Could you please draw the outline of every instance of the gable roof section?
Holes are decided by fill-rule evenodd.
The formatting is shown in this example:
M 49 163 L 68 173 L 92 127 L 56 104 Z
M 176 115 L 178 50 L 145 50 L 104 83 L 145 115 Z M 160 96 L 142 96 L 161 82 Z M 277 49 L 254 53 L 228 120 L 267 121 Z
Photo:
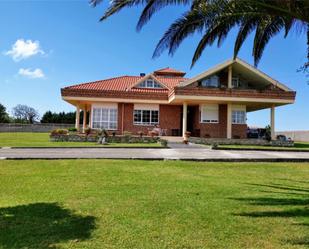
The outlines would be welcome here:
M 165 75 L 168 76 L 168 75 L 172 76 L 176 76 L 183 77 L 186 73 L 182 71 L 177 70 L 172 68 L 167 67 L 165 68 L 159 69 L 153 72 L 154 75 L 163 75 L 161 76 Z
M 154 80 L 155 82 L 159 83 L 162 87 L 163 88 L 170 90 L 172 89 L 167 85 L 162 82 L 156 77 L 152 74 L 149 74 L 145 76 L 140 78 L 139 80 L 132 85 L 126 90 L 129 90 L 135 88 L 139 88 L 138 85 L 143 82 L 150 78 Z M 141 87 L 140 87 L 142 89 L 146 89 Z M 150 88 L 145 88 L 148 89 Z
M 197 81 L 216 73 L 226 68 L 231 65 L 236 64 L 237 64 L 243 67 L 247 70 L 253 73 L 259 77 L 262 78 L 268 82 L 285 91 L 292 91 L 288 87 L 272 78 L 266 74 L 249 64 L 238 58 L 229 60 L 214 67 L 182 83 L 178 86 L 182 87 L 187 86 Z
M 94 91 L 114 91 L 119 92 L 123 91 L 146 92 L 161 92 L 163 91 L 168 92 L 176 86 L 181 82 L 188 79 L 180 77 L 172 77 L 156 76 L 154 79 L 161 83 L 163 85 L 167 87 L 162 89 L 142 88 L 135 88 L 133 87 L 146 77 L 136 76 L 121 76 L 118 77 L 102 80 L 85 83 L 78 84 L 70 86 L 63 88 L 63 90 L 77 90 L 81 91 L 85 90 L 85 91 L 89 90 Z

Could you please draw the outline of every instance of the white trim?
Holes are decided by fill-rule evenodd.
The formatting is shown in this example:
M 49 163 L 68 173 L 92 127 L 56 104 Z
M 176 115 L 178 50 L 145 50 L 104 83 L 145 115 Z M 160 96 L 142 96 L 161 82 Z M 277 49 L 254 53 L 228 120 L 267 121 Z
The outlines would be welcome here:
M 253 72 L 267 81 L 281 89 L 285 91 L 290 91 L 292 90 L 283 84 L 270 77 L 264 73 L 247 63 L 243 61 L 238 58 L 234 59 L 236 60 L 231 59 L 220 64 L 186 81 L 182 82 L 179 86 L 183 87 L 191 84 L 201 79 L 216 73 L 235 63 L 237 63 L 243 66 L 247 69 Z
M 159 104 L 134 104 L 134 110 L 159 110 Z
M 160 122 L 160 113 L 159 109 L 135 109 L 134 107 L 133 112 L 133 125 L 140 126 L 151 126 L 158 125 Z M 135 122 L 134 117 L 134 112 L 137 111 L 150 111 L 150 117 L 149 115 L 150 123 L 143 123 L 143 121 L 139 122 Z M 152 111 L 157 111 L 158 113 L 158 122 L 156 123 L 151 123 L 152 115 Z M 141 112 L 141 120 L 143 120 L 143 115 Z
M 200 110 L 200 123 L 205 124 L 218 124 L 219 122 L 219 104 L 200 104 L 199 108 Z M 204 121 L 203 118 L 203 113 L 206 108 L 206 116 L 207 114 L 207 108 L 208 106 L 208 110 L 215 110 L 216 112 L 216 116 L 217 116 L 216 120 L 214 119 L 209 119 L 210 122 Z
M 118 104 L 116 103 L 96 103 L 91 105 L 91 128 L 94 129 L 101 129 L 99 128 L 95 128 L 93 127 L 94 115 L 94 109 L 101 109 L 101 113 L 103 108 L 108 110 L 108 125 L 110 122 L 110 111 L 111 109 L 115 109 L 117 110 L 116 127 L 117 128 L 111 129 L 108 128 L 104 130 L 107 130 L 114 131 L 118 130 Z M 103 122 L 107 122 L 105 121 L 100 121 Z
M 92 109 L 95 108 L 113 108 L 117 109 L 116 108 L 118 109 L 118 103 L 93 103 L 92 105 Z
M 129 87 L 129 88 L 126 89 L 127 91 L 133 88 L 134 87 L 135 87 L 144 81 L 150 78 L 151 78 L 158 83 L 164 88 L 171 90 L 170 88 L 159 80 L 151 73 L 152 74 L 147 74 L 147 75 L 140 79 Z M 148 89 L 159 89 L 157 88 L 145 88 Z
M 246 105 L 232 105 L 232 111 L 245 111 L 246 113 Z
M 219 101 L 242 102 L 248 102 L 267 103 L 290 104 L 295 102 L 293 101 L 295 100 L 279 99 L 274 99 L 258 98 L 232 97 L 228 97 L 208 96 L 201 96 L 183 95 L 175 95 L 169 100 L 170 104 L 173 101 L 178 100 L 182 101 L 184 100 L 188 101 L 189 100 L 208 101 L 216 101 L 221 102 Z
M 140 99 L 135 99 L 117 98 L 106 98 L 88 97 L 75 97 L 65 96 L 61 98 L 66 101 L 74 100 L 72 101 L 85 101 L 101 103 L 108 102 L 108 103 L 112 102 L 121 103 L 146 103 L 144 102 L 151 103 L 164 104 L 168 104 L 169 102 L 168 100 L 164 101 L 165 100 L 154 100 L 148 99 L 150 100 Z

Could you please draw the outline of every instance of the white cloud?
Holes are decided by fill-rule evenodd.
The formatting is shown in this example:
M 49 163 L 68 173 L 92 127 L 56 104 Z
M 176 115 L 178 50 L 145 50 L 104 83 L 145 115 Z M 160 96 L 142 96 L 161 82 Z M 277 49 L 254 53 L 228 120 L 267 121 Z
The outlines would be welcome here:
M 5 55 L 8 55 L 12 57 L 14 61 L 20 61 L 20 60 L 28 58 L 37 54 L 45 54 L 45 52 L 40 48 L 40 44 L 39 41 L 26 40 L 22 39 L 18 39 L 12 46 L 11 50 L 5 52 Z
M 35 78 L 45 78 L 45 76 L 42 70 L 38 68 L 33 70 L 32 70 L 28 68 L 29 69 L 20 68 L 18 74 L 26 77 L 34 79 Z

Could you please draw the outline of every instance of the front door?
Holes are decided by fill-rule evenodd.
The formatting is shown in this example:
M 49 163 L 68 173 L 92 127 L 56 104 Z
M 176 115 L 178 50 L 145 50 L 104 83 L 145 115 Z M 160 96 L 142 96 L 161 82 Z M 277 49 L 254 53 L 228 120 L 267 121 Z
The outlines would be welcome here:
M 194 131 L 194 120 L 196 108 L 195 106 L 188 106 L 187 112 L 188 110 L 187 117 L 187 131 L 190 131 L 192 134 Z

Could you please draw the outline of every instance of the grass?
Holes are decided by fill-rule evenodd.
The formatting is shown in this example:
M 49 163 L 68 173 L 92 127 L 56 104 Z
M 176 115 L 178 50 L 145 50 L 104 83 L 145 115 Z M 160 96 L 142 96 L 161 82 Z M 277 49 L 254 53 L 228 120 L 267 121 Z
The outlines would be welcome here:
M 0 249 L 7 249 L 32 248 L 30 249 L 61 248 L 87 249 L 118 248 L 207 248 L 214 249 L 267 248 L 272 249 L 309 248 L 309 164 L 301 163 L 212 163 L 169 161 L 86 160 L 63 160 L 47 161 L 41 160 L 7 161 L 1 160 L 0 165 Z
M 220 145 L 219 144 L 218 149 L 226 149 L 224 148 L 231 149 L 245 149 L 264 150 L 292 150 L 290 151 L 297 150 L 308 150 L 309 152 L 309 143 L 303 142 L 295 142 L 293 147 L 283 147 L 269 146 L 251 145 Z
M 129 144 L 119 143 L 111 143 L 107 145 L 98 145 L 97 143 L 87 142 L 51 142 L 49 139 L 49 133 L 40 133 L 20 132 L 15 133 L 0 133 L 0 147 L 98 147 L 96 146 L 105 147 L 161 147 L 161 143 L 148 143 L 150 144 L 142 143 L 133 143 Z

